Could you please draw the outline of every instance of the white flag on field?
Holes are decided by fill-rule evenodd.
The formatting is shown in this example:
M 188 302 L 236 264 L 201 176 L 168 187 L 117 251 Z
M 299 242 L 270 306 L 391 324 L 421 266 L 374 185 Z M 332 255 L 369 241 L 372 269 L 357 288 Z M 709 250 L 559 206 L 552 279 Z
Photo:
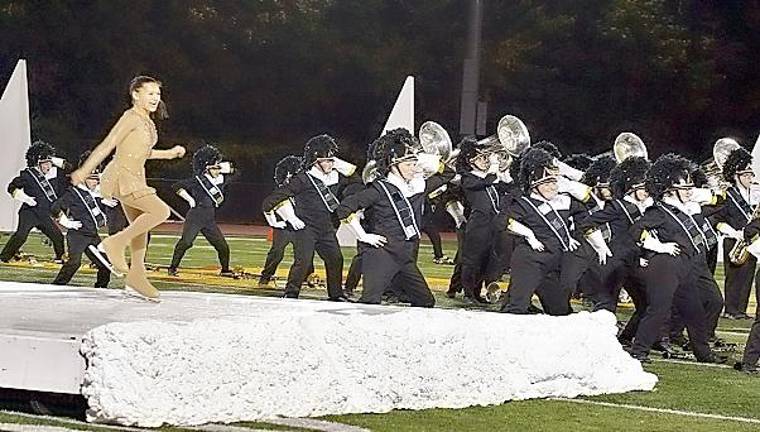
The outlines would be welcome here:
M 0 98 L 0 141 L 3 151 L 3 156 L 0 160 L 0 231 L 14 231 L 18 222 L 17 210 L 19 205 L 4 189 L 25 165 L 25 153 L 31 143 L 30 122 L 26 60 L 20 59 L 17 64 Z
M 408 76 L 405 81 L 392 110 L 380 135 L 390 130 L 401 128 L 405 128 L 413 135 L 415 134 L 414 111 L 414 76 Z

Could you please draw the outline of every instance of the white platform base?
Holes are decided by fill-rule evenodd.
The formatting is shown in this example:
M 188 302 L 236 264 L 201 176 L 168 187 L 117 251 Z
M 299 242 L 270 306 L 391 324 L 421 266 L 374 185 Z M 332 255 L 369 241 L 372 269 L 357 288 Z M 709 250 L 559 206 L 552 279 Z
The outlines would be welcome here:
M 568 317 L 518 316 L 484 312 L 361 305 L 197 293 L 165 292 L 160 305 L 124 298 L 120 291 L 53 287 L 33 284 L 0 283 L 0 304 L 12 314 L 0 316 L 0 334 L 65 339 L 78 335 L 88 367 L 83 376 L 81 391 L 89 400 L 89 420 L 143 426 L 184 425 L 264 419 L 277 416 L 302 417 L 349 413 L 386 412 L 395 409 L 457 408 L 530 398 L 566 397 L 653 389 L 657 379 L 623 351 L 615 338 L 615 319 L 611 313 L 580 313 Z M 81 376 L 85 362 L 78 357 L 81 369 L 68 371 L 70 380 Z M 17 369 L 0 374 L 0 386 L 5 386 Z M 39 365 L 27 368 L 27 375 L 45 374 Z

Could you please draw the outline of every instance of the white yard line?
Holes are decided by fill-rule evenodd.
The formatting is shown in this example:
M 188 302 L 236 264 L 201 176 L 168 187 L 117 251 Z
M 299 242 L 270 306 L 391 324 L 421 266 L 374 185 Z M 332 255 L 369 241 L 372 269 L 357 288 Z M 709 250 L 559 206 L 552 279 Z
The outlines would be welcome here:
M 760 424 L 760 419 L 743 417 L 727 416 L 715 414 L 703 413 L 688 411 L 657 408 L 635 405 L 593 401 L 582 399 L 550 398 L 550 400 L 566 402 L 615 408 L 621 408 L 641 411 L 661 413 L 678 415 L 692 417 L 732 421 L 755 424 Z
M 673 359 L 652 359 L 654 362 L 663 363 L 684 364 L 699 367 L 705 367 L 725 369 L 733 369 L 732 365 L 723 364 L 705 363 L 701 363 L 694 361 L 683 360 Z
M 56 426 L 38 425 L 21 424 L 5 423 L 0 423 L 0 431 L 7 432 L 80 432 L 79 430 Z
M 266 420 L 267 423 L 285 426 L 316 430 L 322 432 L 371 432 L 369 429 L 338 423 L 321 420 L 306 418 L 280 418 L 282 419 Z
M 97 424 L 89 423 L 64 417 L 58 417 L 46 415 L 40 415 L 4 410 L 0 410 L 0 413 L 15 416 L 38 420 L 43 420 L 65 424 L 67 424 L 117 430 L 121 431 L 144 432 L 149 432 L 148 429 L 135 428 L 123 426 L 117 426 L 102 424 Z M 23 427 L 28 425 L 19 425 Z

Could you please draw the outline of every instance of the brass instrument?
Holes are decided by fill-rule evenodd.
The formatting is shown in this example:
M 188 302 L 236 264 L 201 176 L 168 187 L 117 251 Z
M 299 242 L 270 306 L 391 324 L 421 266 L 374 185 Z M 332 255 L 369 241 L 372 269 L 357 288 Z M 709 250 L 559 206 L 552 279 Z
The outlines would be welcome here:
M 750 254 L 747 248 L 749 246 L 743 238 L 742 240 L 737 240 L 732 248 L 729 253 L 729 261 L 734 265 L 740 266 L 746 263 L 750 256 Z M 751 216 L 750 217 L 750 221 L 760 218 L 760 204 L 755 206 L 755 207 Z
M 648 160 L 648 153 L 645 145 L 642 139 L 632 132 L 621 132 L 616 138 L 613 145 L 613 151 L 615 159 L 619 163 L 632 156 L 641 157 Z
M 729 154 L 733 151 L 741 147 L 738 142 L 731 138 L 725 137 L 716 141 L 713 147 L 713 157 L 699 165 L 707 176 L 709 185 L 713 188 L 727 189 L 728 184 L 725 180 L 721 178 L 722 168 Z
M 524 123 L 518 118 L 512 115 L 504 115 L 498 123 L 496 133 L 480 140 L 478 142 L 488 148 L 488 153 L 492 154 L 496 154 L 499 160 L 500 170 L 504 171 L 509 168 L 514 158 L 522 154 L 531 144 L 528 130 Z

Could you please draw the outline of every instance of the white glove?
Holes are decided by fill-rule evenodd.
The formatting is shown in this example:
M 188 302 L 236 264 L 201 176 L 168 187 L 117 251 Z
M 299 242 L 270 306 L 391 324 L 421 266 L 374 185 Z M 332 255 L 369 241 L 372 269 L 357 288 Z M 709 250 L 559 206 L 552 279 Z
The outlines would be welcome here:
M 570 251 L 574 251 L 578 249 L 580 245 L 580 242 L 572 238 L 570 238 L 568 245 L 569 252 Z
M 571 180 L 578 181 L 583 177 L 583 171 L 578 170 L 555 158 L 554 161 L 555 165 L 559 168 L 560 175 L 565 177 Z
M 387 239 L 384 236 L 375 234 L 368 233 L 364 230 L 359 221 L 359 218 L 354 215 L 352 215 L 342 222 L 356 235 L 358 241 L 365 243 L 377 248 L 382 247 L 387 243 Z
M 196 206 L 196 202 L 192 196 L 185 190 L 180 188 L 177 192 L 177 196 L 178 195 L 184 199 L 188 203 L 190 208 L 194 208 Z
M 107 199 L 103 198 L 105 199 L 101 199 L 101 203 L 111 208 L 112 208 L 118 205 L 118 201 L 113 199 Z
M 739 241 L 743 240 L 743 230 L 737 230 L 732 227 L 726 223 L 719 223 L 716 228 L 720 233 L 730 238 L 737 239 L 735 240 Z
M 645 268 L 648 266 L 649 262 L 648 260 L 643 258 L 639 258 L 639 263 L 640 267 Z
M 690 201 L 695 202 L 699 204 L 709 204 L 713 202 L 714 195 L 711 189 L 707 188 L 694 188 L 691 196 Z
M 277 214 L 281 216 L 288 223 L 289 223 L 294 230 L 299 230 L 305 228 L 306 224 L 299 218 L 295 215 L 295 211 L 293 206 L 289 199 L 281 203 L 279 207 L 275 210 Z
M 577 181 L 571 180 L 563 176 L 559 176 L 557 179 L 559 193 L 566 193 L 570 195 L 574 198 L 580 201 L 585 202 L 589 198 L 592 188 L 584 184 Z
M 230 174 L 234 173 L 235 170 L 231 162 L 224 161 L 226 162 L 221 162 L 218 164 L 220 168 L 220 173 L 223 174 Z
M 70 219 L 64 214 L 62 212 L 59 217 L 58 222 L 64 227 L 68 229 L 74 230 L 78 230 L 82 227 L 82 223 L 76 220 Z
M 36 199 L 26 194 L 23 189 L 16 189 L 12 195 L 13 199 L 33 207 L 37 205 Z
M 422 153 L 417 153 L 417 168 L 422 172 L 425 177 L 428 177 L 438 172 L 440 168 L 440 158 L 438 155 Z
M 499 171 L 500 165 L 499 156 L 495 153 L 491 153 L 489 156 L 489 167 L 487 173 L 488 174 L 497 174 L 500 170 Z
M 284 221 L 277 220 L 276 216 L 271 212 L 264 212 L 264 215 L 267 222 L 269 226 L 273 227 L 271 228 L 283 229 L 287 226 L 286 222 Z
M 463 204 L 459 201 L 449 201 L 446 205 L 446 211 L 450 214 L 453 219 L 455 223 L 456 228 L 458 229 L 466 222 L 466 218 L 464 214 L 464 209 Z
M 760 238 L 759 238 L 747 246 L 747 251 L 752 255 L 757 258 L 760 257 Z
M 339 158 L 335 157 L 333 166 L 336 171 L 346 177 L 352 176 L 356 170 L 357 166 Z
M 642 247 L 649 250 L 654 252 L 659 253 L 667 254 L 672 256 L 676 256 L 680 254 L 680 248 L 678 244 L 674 242 L 663 243 L 661 242 L 651 234 L 648 234 L 645 238 L 642 244 Z
M 533 231 L 528 227 L 517 221 L 511 218 L 508 223 L 507 229 L 517 235 L 521 236 L 526 239 L 528 243 L 534 251 L 541 252 L 545 250 L 545 247 L 542 242 L 537 239 Z
M 586 235 L 586 239 L 588 242 L 597 253 L 600 265 L 605 265 L 607 261 L 607 258 L 612 256 L 611 250 L 609 248 L 604 239 L 601 231 L 597 229 L 590 233 Z
M 66 163 L 65 159 L 58 157 L 52 157 L 51 160 L 52 164 L 57 167 L 63 169 L 64 167 L 65 161 Z
M 497 177 L 500 182 L 507 184 L 511 183 L 514 181 L 510 174 L 509 169 L 505 169 L 507 170 L 500 171 L 497 173 Z

